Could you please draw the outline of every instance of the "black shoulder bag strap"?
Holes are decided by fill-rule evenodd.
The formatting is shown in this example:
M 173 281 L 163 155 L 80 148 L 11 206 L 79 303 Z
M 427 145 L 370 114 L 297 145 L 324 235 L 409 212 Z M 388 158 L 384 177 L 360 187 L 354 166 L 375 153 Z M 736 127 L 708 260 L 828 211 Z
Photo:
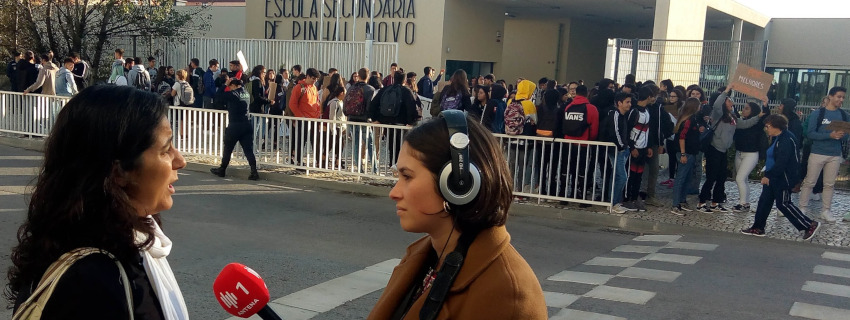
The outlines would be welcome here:
M 448 294 L 449 290 L 458 274 L 466 256 L 469 247 L 474 240 L 478 233 L 477 231 L 464 233 L 460 236 L 455 250 L 447 255 L 426 299 L 420 311 L 420 320 L 432 320 L 436 319 Z

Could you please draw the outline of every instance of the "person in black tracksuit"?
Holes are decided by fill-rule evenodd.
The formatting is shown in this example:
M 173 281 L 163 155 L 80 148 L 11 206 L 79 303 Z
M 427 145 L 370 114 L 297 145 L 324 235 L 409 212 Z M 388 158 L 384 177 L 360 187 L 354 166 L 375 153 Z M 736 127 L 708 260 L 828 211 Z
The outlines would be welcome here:
M 608 159 L 606 159 L 610 166 L 614 168 L 613 196 L 610 200 L 613 206 L 612 211 L 616 213 L 623 213 L 628 210 L 621 205 L 624 195 L 624 188 L 628 178 L 626 168 L 626 164 L 630 152 L 628 143 L 629 135 L 627 127 L 626 115 L 631 107 L 632 95 L 624 92 L 620 92 L 614 97 L 618 108 L 615 110 L 610 110 L 608 114 L 600 124 L 598 139 L 604 142 L 610 142 L 616 144 L 616 150 L 610 150 Z M 609 194 L 607 190 L 605 195 Z
M 761 181 L 763 188 L 758 204 L 754 221 L 750 228 L 740 231 L 745 234 L 764 237 L 766 222 L 775 201 L 777 208 L 797 230 L 804 231 L 803 240 L 810 240 L 818 230 L 820 223 L 807 217 L 791 200 L 791 189 L 800 179 L 800 155 L 797 146 L 800 142 L 788 130 L 788 121 L 783 115 L 770 115 L 764 121 L 767 132 L 774 139 L 767 151 L 764 176 Z
M 210 169 L 211 173 L 224 178 L 226 169 L 229 164 L 231 155 L 235 146 L 236 142 L 239 142 L 250 166 L 251 170 L 249 177 L 250 180 L 258 180 L 259 176 L 257 171 L 256 160 L 253 150 L 253 129 L 248 116 L 248 108 L 250 101 L 250 96 L 242 87 L 242 81 L 237 79 L 231 79 L 226 83 L 230 91 L 220 94 L 220 99 L 225 106 L 228 112 L 229 125 L 225 130 L 223 154 L 220 167 Z
M 800 142 L 798 146 L 802 155 L 803 155 L 801 163 L 801 172 L 806 172 L 807 168 L 807 158 L 808 154 L 805 145 L 804 129 L 802 123 L 802 121 L 796 111 L 797 102 L 791 98 L 786 98 L 781 100 L 780 105 L 776 108 L 776 112 L 785 116 L 788 120 L 788 129 Z M 822 191 L 823 183 L 822 175 L 815 187 L 815 190 Z M 801 182 L 792 188 L 792 192 L 796 193 L 800 191 Z

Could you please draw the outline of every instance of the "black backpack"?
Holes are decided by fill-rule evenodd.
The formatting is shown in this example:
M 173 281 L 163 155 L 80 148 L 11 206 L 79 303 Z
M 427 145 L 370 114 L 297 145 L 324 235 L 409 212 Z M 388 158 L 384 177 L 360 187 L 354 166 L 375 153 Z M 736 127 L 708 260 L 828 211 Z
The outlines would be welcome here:
M 380 112 L 382 116 L 387 117 L 397 117 L 399 114 L 402 107 L 403 101 L 402 102 L 403 94 L 402 87 L 399 85 L 394 85 L 387 88 L 383 93 L 380 102 Z
M 587 121 L 587 104 L 577 104 L 568 107 L 564 113 L 564 117 L 562 120 L 562 128 L 564 135 L 574 137 L 579 137 L 583 135 L 590 126 L 590 125 Z
M 151 91 L 151 85 L 149 79 L 147 82 L 145 79 L 144 73 L 140 71 L 137 73 L 133 83 L 133 86 L 138 89 L 141 90 L 147 91 Z
M 821 106 L 818 110 L 818 116 L 815 131 L 819 130 L 825 117 L 826 108 Z M 850 144 L 845 140 L 841 140 L 842 152 L 842 158 L 847 158 L 850 153 Z M 850 116 L 848 116 L 847 112 L 839 108 L 839 110 L 842 116 L 842 120 L 845 122 L 849 121 Z

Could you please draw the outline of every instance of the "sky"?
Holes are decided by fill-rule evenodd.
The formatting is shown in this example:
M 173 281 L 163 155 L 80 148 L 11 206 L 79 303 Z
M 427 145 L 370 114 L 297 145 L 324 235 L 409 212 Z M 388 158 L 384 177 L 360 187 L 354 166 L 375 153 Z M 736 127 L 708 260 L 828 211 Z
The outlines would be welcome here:
M 751 8 L 771 18 L 850 18 L 850 0 L 807 0 L 803 1 L 799 0 L 734 0 L 739 3 Z

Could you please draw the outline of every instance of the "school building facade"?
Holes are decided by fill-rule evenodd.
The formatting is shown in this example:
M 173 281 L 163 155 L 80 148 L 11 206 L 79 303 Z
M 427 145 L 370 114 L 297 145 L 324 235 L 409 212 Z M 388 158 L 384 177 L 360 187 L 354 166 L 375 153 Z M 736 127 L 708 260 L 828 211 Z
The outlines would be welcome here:
M 772 19 L 732 0 L 429 0 L 246 0 L 244 8 L 244 38 L 313 41 L 364 41 L 372 31 L 374 42 L 398 42 L 398 63 L 407 70 L 421 73 L 423 67 L 445 68 L 449 72 L 461 68 L 473 75 L 492 73 L 510 82 L 519 77 L 532 78 L 549 77 L 561 82 L 582 79 L 591 84 L 606 75 L 611 38 L 731 42 L 732 51 L 727 68 L 707 68 L 705 61 L 709 55 L 710 45 L 702 46 L 695 55 L 670 61 L 658 60 L 657 80 L 673 77 L 683 63 L 703 65 L 679 81 L 696 83 L 714 73 L 734 72 L 735 56 L 764 55 L 755 66 L 774 74 L 775 87 L 771 98 L 797 97 L 802 102 L 820 98 L 833 85 L 850 85 L 850 56 L 842 54 L 850 49 L 850 42 L 842 31 L 850 29 L 850 19 Z M 654 43 L 651 48 L 637 49 L 663 53 L 673 50 L 672 45 Z M 748 52 L 743 44 L 758 48 L 760 42 L 765 44 L 756 52 Z M 389 66 L 372 66 L 384 72 Z

